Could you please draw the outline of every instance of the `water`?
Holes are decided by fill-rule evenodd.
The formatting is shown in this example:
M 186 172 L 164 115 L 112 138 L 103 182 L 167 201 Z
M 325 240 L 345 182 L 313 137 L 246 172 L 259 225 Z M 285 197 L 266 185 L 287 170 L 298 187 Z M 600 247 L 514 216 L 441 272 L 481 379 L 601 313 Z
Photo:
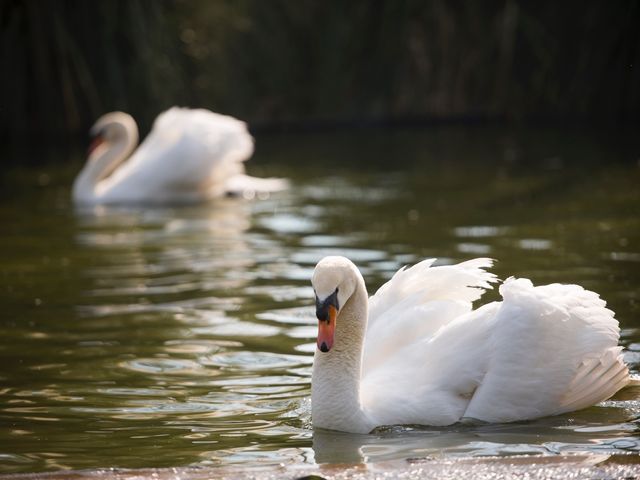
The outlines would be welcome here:
M 527 276 L 537 283 L 576 282 L 601 293 L 620 320 L 627 361 L 636 373 L 640 364 L 640 176 L 635 139 L 574 133 L 441 130 L 396 132 L 368 131 L 339 134 L 258 136 L 257 153 L 249 168 L 254 174 L 288 176 L 294 184 L 290 191 L 257 200 L 226 199 L 211 205 L 182 208 L 101 208 L 76 212 L 69 201 L 69 186 L 82 158 L 75 154 L 71 166 L 60 167 L 61 159 L 35 167 L 5 170 L 0 201 L 0 293 L 3 310 L 0 321 L 0 473 L 119 467 L 237 466 L 264 467 L 392 461 L 430 457 L 451 458 L 492 455 L 635 454 L 640 450 L 640 388 L 631 388 L 600 405 L 569 415 L 513 424 L 439 428 L 389 428 L 367 436 L 312 430 L 309 396 L 316 324 L 309 278 L 316 262 L 327 254 L 345 254 L 359 266 L 372 292 L 400 267 L 434 255 L 446 264 L 482 255 L 499 259 L 494 270 L 500 277 Z

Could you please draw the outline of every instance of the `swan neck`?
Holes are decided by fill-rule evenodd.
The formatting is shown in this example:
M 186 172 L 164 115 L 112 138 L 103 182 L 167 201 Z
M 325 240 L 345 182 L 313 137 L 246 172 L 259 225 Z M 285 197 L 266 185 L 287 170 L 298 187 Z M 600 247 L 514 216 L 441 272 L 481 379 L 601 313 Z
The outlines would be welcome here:
M 98 201 L 100 196 L 98 186 L 100 182 L 110 176 L 123 161 L 128 158 L 137 145 L 138 139 L 138 132 L 135 124 L 118 123 L 119 133 L 115 140 L 110 140 L 106 141 L 95 149 L 90 155 L 85 165 L 74 181 L 73 188 L 73 197 L 75 201 L 82 203 L 92 203 Z
M 337 318 L 334 345 L 330 351 L 325 353 L 315 350 L 312 389 L 312 414 L 314 426 L 328 429 L 346 431 L 357 433 L 369 433 L 374 426 L 363 409 L 360 394 L 360 387 L 364 341 L 366 331 L 368 311 L 368 297 L 361 275 L 354 293 L 341 309 Z

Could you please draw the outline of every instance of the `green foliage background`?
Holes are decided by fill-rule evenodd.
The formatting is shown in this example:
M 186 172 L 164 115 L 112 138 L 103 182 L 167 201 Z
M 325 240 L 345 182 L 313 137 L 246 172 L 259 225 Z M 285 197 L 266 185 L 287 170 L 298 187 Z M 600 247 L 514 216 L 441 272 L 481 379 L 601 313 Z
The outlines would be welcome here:
M 160 111 L 172 105 L 200 106 L 241 117 L 256 127 L 312 127 L 317 125 L 463 119 L 592 121 L 616 125 L 640 120 L 640 1 L 634 0 L 607 2 L 568 2 L 401 0 L 219 0 L 213 1 L 165 0 L 2 0 L 0 4 L 0 128 L 5 142 L 33 136 L 57 138 L 85 131 L 99 114 L 118 109 L 132 113 L 145 129 Z

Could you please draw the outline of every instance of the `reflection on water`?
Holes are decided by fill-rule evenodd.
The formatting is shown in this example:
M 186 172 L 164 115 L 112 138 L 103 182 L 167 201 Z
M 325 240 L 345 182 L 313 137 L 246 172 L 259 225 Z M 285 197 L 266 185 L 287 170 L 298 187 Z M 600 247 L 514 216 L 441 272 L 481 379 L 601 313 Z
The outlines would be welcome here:
M 211 205 L 182 208 L 101 208 L 73 212 L 68 203 L 68 178 L 0 205 L 0 215 L 8 230 L 1 241 L 4 315 L 0 323 L 0 422 L 9 428 L 0 429 L 0 473 L 74 468 L 209 465 L 298 465 L 302 463 L 354 463 L 438 456 L 638 452 L 639 388 L 631 388 L 605 404 L 565 416 L 509 425 L 456 426 L 451 428 L 397 427 L 382 429 L 369 436 L 312 430 L 309 399 L 312 355 L 316 330 L 309 279 L 316 261 L 328 254 L 347 255 L 359 265 L 372 292 L 401 266 L 434 255 L 443 263 L 490 255 L 499 260 L 494 270 L 502 279 L 510 275 L 527 276 L 539 283 L 556 281 L 577 282 L 601 293 L 620 318 L 627 360 L 635 371 L 640 363 L 640 269 L 639 169 L 634 164 L 614 163 L 605 157 L 587 158 L 568 151 L 561 170 L 524 164 L 490 155 L 484 142 L 471 139 L 468 151 L 442 148 L 441 141 L 416 132 L 336 141 L 336 148 L 368 153 L 349 167 L 335 163 L 326 141 L 310 137 L 298 144 L 291 160 L 282 158 L 277 136 L 265 149 L 271 163 L 285 170 L 266 173 L 295 179 L 291 191 L 251 202 L 230 198 Z M 384 161 L 399 145 L 406 158 L 394 165 Z
M 313 431 L 313 445 L 316 463 L 353 463 L 394 460 L 400 458 L 427 458 L 444 455 L 451 457 L 539 454 L 543 455 L 554 454 L 582 453 L 586 451 L 608 454 L 622 452 L 637 453 L 640 449 L 640 441 L 637 437 L 638 426 L 632 421 L 638 414 L 638 405 L 625 402 L 607 402 L 605 407 L 597 407 L 570 415 L 512 424 L 469 426 L 456 426 L 444 428 L 428 427 L 392 427 L 379 429 L 374 435 L 359 435 L 318 430 Z M 597 427 L 589 426 L 598 421 Z

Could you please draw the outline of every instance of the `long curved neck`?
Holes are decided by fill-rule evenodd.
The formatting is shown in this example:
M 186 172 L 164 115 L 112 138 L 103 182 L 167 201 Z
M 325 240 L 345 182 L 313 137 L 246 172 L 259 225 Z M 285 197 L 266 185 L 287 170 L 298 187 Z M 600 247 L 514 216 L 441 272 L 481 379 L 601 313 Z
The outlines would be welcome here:
M 97 188 L 100 181 L 109 176 L 131 153 L 137 144 L 138 138 L 137 131 L 122 125 L 122 134 L 118 136 L 118 140 L 114 142 L 110 141 L 106 142 L 95 149 L 90 155 L 88 160 L 83 168 L 76 178 L 73 185 L 73 197 L 75 201 L 82 203 L 93 203 L 99 200 L 99 193 Z
M 314 426 L 328 429 L 346 431 L 357 433 L 369 433 L 375 426 L 363 410 L 360 398 L 360 385 L 364 339 L 366 330 L 368 313 L 368 297 L 364 282 L 360 276 L 354 293 L 340 310 L 336 323 L 335 341 L 332 349 L 326 353 L 316 350 L 314 358 L 312 389 L 312 418 Z

